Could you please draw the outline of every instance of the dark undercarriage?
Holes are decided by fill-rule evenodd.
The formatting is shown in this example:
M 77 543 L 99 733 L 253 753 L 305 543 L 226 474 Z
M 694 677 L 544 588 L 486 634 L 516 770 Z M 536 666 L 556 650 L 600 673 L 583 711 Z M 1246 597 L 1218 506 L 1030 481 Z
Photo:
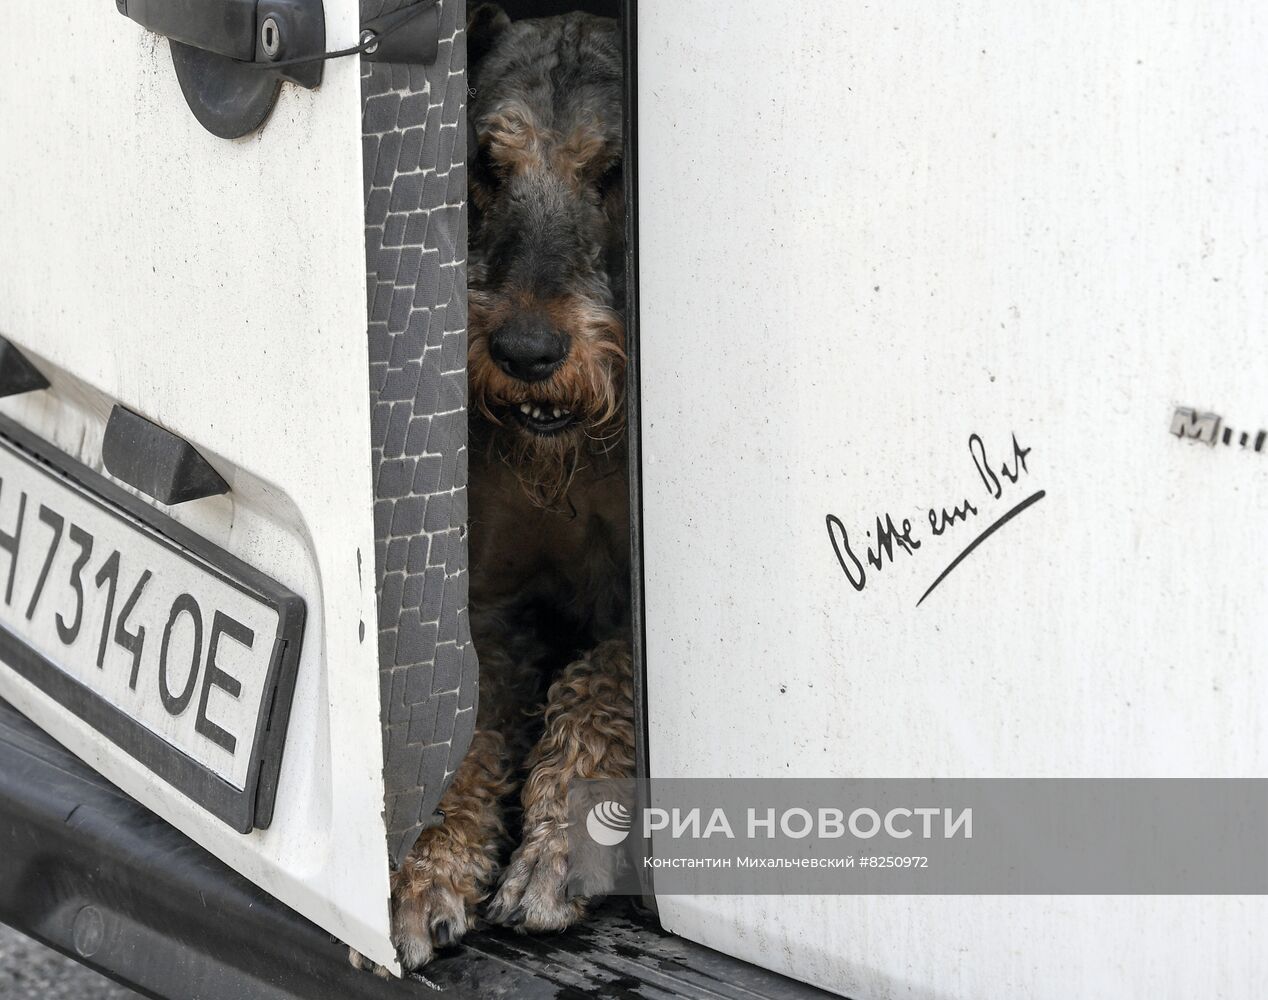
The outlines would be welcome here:
M 391 982 L 352 969 L 344 946 L 243 878 L 91 770 L 4 702 L 0 705 L 0 920 L 146 995 L 214 1000 L 316 1000 L 436 998 L 438 989 L 451 998 L 559 1000 L 691 997 L 748 1000 L 822 997 L 826 994 L 666 934 L 628 901 L 611 901 L 582 926 L 563 934 L 528 936 L 494 928 L 471 934 L 424 969 L 426 976 Z

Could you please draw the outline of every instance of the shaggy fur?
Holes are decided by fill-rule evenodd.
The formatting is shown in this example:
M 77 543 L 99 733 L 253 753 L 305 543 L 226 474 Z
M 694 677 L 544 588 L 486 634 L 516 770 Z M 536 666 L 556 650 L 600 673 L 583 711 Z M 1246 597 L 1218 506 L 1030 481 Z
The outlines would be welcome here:
M 606 454 L 621 443 L 623 428 L 624 328 L 619 309 L 624 299 L 621 63 L 615 22 L 583 15 L 510 23 L 498 9 L 487 5 L 474 12 L 469 30 L 474 95 L 468 112 L 477 144 L 470 159 L 469 374 L 472 406 L 483 419 L 472 426 L 478 440 L 514 469 L 534 501 L 546 507 L 561 504 L 576 471 L 594 454 Z M 528 384 L 498 366 L 491 354 L 491 335 L 510 323 L 540 324 L 565 334 L 570 344 L 566 360 L 545 381 Z M 528 436 L 508 427 L 518 407 L 525 402 L 570 408 L 579 419 L 566 433 Z
M 472 927 L 478 905 L 491 898 L 484 918 L 526 930 L 559 930 L 584 917 L 589 899 L 611 888 L 611 873 L 590 872 L 583 883 L 573 876 L 566 835 L 569 787 L 578 778 L 623 778 L 633 773 L 633 683 L 629 639 L 628 509 L 624 438 L 624 302 L 621 61 L 616 22 L 581 14 L 513 23 L 494 5 L 474 10 L 468 25 L 471 95 L 469 310 L 471 622 L 482 671 L 477 730 L 469 753 L 442 801 L 443 824 L 424 832 L 393 883 L 394 929 L 402 964 L 415 969 Z M 516 787 L 521 791 L 519 811 L 507 799 Z M 504 869 L 500 864 L 515 838 L 519 843 Z

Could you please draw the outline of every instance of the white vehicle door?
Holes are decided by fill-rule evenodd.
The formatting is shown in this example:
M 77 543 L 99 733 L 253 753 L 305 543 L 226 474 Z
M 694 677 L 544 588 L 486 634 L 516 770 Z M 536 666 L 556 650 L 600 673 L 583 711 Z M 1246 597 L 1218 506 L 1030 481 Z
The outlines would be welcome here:
M 683 3 L 649 0 L 637 8 L 642 478 L 650 772 L 653 777 L 1259 777 L 1268 772 L 1268 672 L 1268 363 L 1264 327 L 1268 235 L 1267 22 L 1255 4 L 1114 2 Z M 661 896 L 658 912 L 667 930 L 853 997 L 1261 996 L 1267 990 L 1263 896 Z
M 402 0 L 51 0 L 34 13 L 13 4 L 0 10 L 0 221 L 0 695 L 118 785 L 253 881 L 379 963 L 396 964 L 389 936 L 388 873 L 433 814 L 445 782 L 465 750 L 474 721 L 475 663 L 465 619 L 465 61 L 461 3 Z M 378 40 L 375 52 L 311 60 Z

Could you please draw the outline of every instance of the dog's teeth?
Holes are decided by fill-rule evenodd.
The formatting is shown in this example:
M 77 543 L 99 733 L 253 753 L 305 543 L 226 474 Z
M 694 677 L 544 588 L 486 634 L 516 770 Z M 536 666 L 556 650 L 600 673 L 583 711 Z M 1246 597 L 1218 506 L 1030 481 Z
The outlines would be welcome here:
M 542 419 L 542 414 L 540 409 L 535 407 L 532 411 L 532 417 L 535 419 Z
M 521 412 L 527 415 L 531 413 L 532 407 L 526 402 L 520 405 Z
M 563 411 L 557 407 L 553 409 L 553 416 L 556 420 L 561 417 Z

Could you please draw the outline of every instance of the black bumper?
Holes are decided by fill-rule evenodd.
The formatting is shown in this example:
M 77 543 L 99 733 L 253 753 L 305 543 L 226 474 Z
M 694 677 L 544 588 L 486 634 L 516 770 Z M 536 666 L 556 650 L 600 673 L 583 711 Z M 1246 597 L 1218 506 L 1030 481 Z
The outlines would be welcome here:
M 825 994 L 673 937 L 640 922 L 632 912 L 615 904 L 581 929 L 557 936 L 529 937 L 501 932 L 481 932 L 425 969 L 427 980 L 385 981 L 350 968 L 345 947 L 241 877 L 73 757 L 4 702 L 0 701 L 0 920 L 149 996 L 182 1000 L 266 1000 L 435 997 L 437 989 L 454 998 L 658 998 L 663 997 L 778 998 L 821 997 Z

